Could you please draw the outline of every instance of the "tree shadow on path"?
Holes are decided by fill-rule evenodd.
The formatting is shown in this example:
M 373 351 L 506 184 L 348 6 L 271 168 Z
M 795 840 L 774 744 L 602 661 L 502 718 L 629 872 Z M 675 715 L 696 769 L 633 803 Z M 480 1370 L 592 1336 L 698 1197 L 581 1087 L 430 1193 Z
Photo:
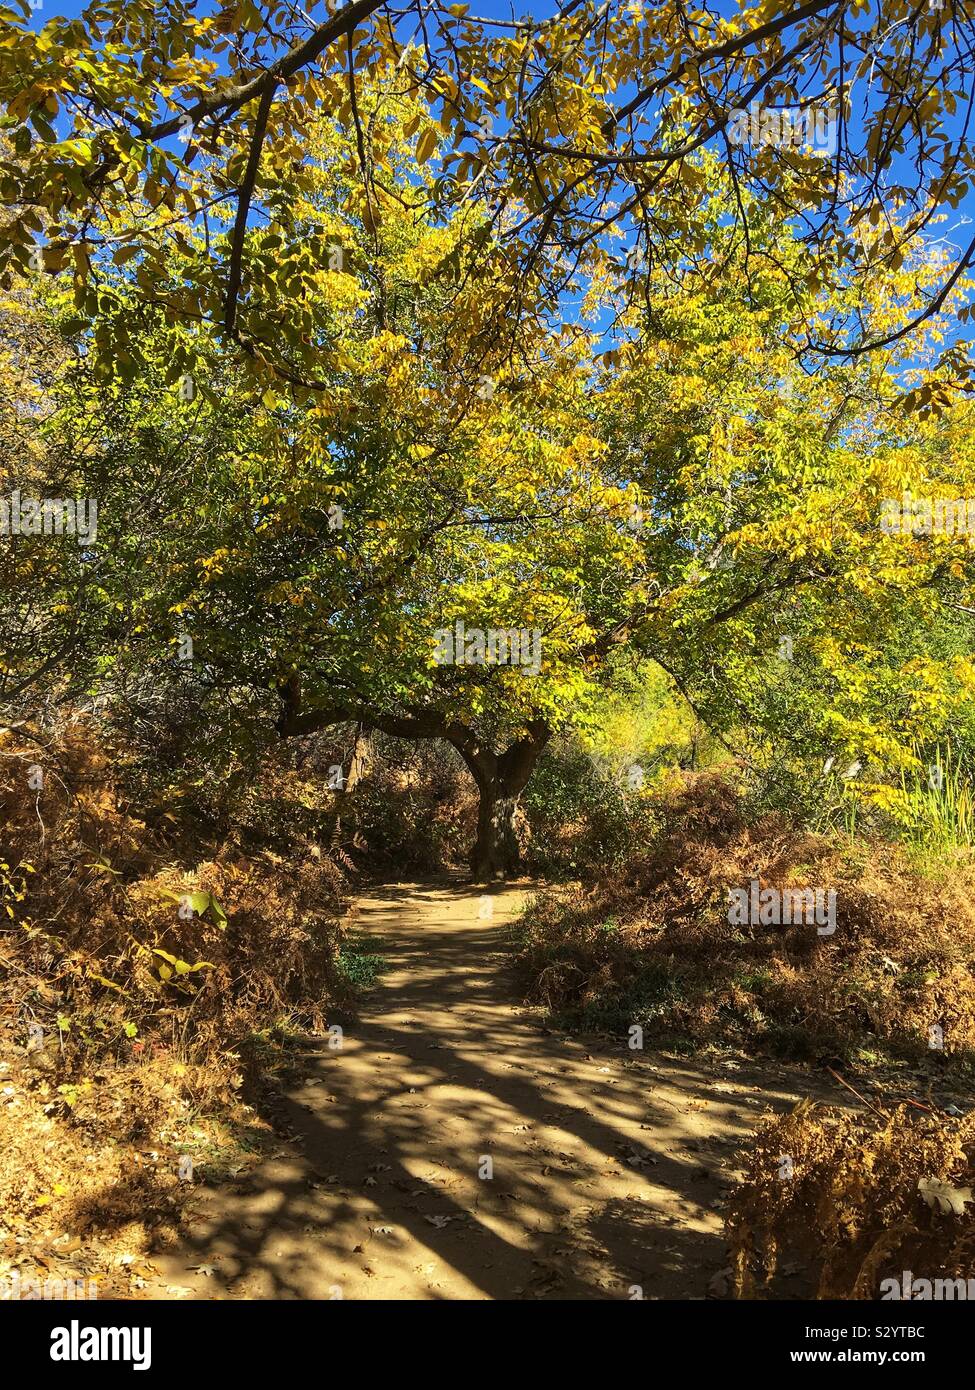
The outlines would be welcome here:
M 265 1162 L 242 1187 L 210 1191 L 182 1258 L 184 1265 L 211 1264 L 231 1297 L 314 1298 L 702 1298 L 724 1259 L 720 1200 L 735 1147 L 769 1107 L 780 1112 L 817 1087 L 812 1078 L 769 1067 L 731 1071 L 630 1052 L 624 1043 L 597 1052 L 584 1040 L 563 1038 L 520 1007 L 507 965 L 505 927 L 524 896 L 512 887 L 490 896 L 469 887 L 430 884 L 376 889 L 360 903 L 359 928 L 380 943 L 389 968 L 335 1048 L 318 1044 L 306 1055 L 305 1077 L 267 1110 L 292 1135 L 294 1154 Z M 202 1297 L 215 1292 L 192 1278 L 182 1276 Z

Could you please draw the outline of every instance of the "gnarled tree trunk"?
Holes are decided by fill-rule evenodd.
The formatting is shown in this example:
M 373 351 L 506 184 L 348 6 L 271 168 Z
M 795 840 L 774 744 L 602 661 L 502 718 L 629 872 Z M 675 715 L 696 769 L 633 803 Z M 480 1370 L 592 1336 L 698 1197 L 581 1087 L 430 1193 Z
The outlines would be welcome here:
M 470 864 L 472 875 L 477 881 L 508 877 L 518 871 L 528 842 L 527 822 L 517 795 L 507 795 L 495 784 L 481 787 L 478 811 L 477 838 L 471 855 Z
M 385 714 L 357 704 L 304 707 L 299 676 L 293 674 L 276 687 L 282 704 L 277 721 L 278 732 L 285 737 L 299 736 L 338 723 L 358 721 L 363 732 L 376 728 L 399 738 L 443 738 L 452 744 L 462 756 L 480 791 L 477 839 L 470 861 L 473 878 L 482 881 L 505 877 L 518 872 L 528 837 L 528 824 L 518 801 L 552 732 L 543 719 L 527 720 L 525 734 L 499 753 L 485 743 L 472 728 L 433 709 L 417 710 L 405 715 Z
M 473 776 L 479 791 L 477 834 L 470 861 L 472 877 L 478 881 L 502 879 L 516 874 L 521 866 L 528 839 L 527 820 L 520 805 L 520 795 L 529 780 L 550 731 L 542 721 L 532 721 L 527 736 L 517 740 L 499 754 L 468 739 L 452 740 L 460 752 Z

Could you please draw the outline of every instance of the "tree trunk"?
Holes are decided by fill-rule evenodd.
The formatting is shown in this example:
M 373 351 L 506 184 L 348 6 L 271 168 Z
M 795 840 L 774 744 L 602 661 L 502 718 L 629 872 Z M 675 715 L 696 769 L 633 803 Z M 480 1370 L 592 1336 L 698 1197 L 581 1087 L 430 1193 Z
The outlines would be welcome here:
M 364 733 L 376 728 L 399 738 L 443 738 L 457 749 L 474 778 L 480 793 L 477 839 L 470 861 L 473 877 L 480 880 L 504 877 L 519 870 L 528 835 L 527 821 L 518 801 L 552 732 L 540 717 L 527 720 L 524 733 L 500 753 L 485 743 L 474 729 L 431 708 L 403 715 L 379 713 L 368 708 L 339 705 L 303 709 L 301 682 L 294 674 L 275 687 L 282 703 L 276 727 L 283 737 L 301 736 L 338 723 L 357 721 Z M 357 780 L 362 768 L 354 766 L 349 780 Z
M 528 782 L 541 752 L 550 735 L 548 727 L 541 721 L 532 721 L 527 736 L 518 739 L 500 754 L 467 740 L 454 740 L 475 780 L 480 793 L 476 842 L 469 861 L 474 881 L 488 881 L 515 875 L 521 867 L 529 836 L 527 821 L 520 805 L 520 796 Z
M 329 842 L 333 851 L 339 848 L 342 828 L 342 814 L 351 804 L 351 797 L 359 783 L 367 776 L 373 762 L 373 752 L 370 734 L 360 721 L 356 726 L 349 770 L 335 804 L 335 816 Z
M 516 874 L 520 867 L 528 839 L 528 828 L 518 793 L 510 793 L 496 783 L 481 786 L 478 813 L 477 837 L 471 856 L 470 865 L 473 878 L 479 881 L 487 881 Z
M 360 781 L 367 777 L 373 765 L 375 756 L 371 736 L 361 721 L 356 728 L 348 776 L 345 780 L 344 790 L 347 794 L 353 792 Z

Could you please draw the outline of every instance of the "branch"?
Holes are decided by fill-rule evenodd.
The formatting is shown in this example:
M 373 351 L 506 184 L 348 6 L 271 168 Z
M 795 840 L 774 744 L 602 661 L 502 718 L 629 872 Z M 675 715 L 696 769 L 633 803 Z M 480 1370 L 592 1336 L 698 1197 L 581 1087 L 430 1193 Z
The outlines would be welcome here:
M 624 106 L 604 123 L 601 131 L 607 136 L 613 134 L 618 125 L 636 111 L 643 103 L 681 78 L 695 62 L 699 66 L 705 61 L 730 57 L 757 41 L 774 36 L 785 29 L 830 8 L 837 0 L 809 0 L 805 4 L 770 21 L 711 49 L 705 50 L 686 59 L 677 67 L 639 92 Z
M 969 244 L 952 273 L 939 292 L 920 313 L 900 328 L 882 337 L 848 348 L 833 347 L 825 343 L 810 343 L 812 350 L 837 357 L 852 358 L 889 345 L 905 337 L 922 323 L 940 310 L 952 289 L 975 258 L 975 238 Z
M 418 709 L 403 717 L 374 710 L 364 701 L 352 700 L 345 704 L 303 708 L 300 679 L 293 675 L 277 687 L 282 706 L 276 725 L 278 733 L 285 738 L 311 733 L 339 723 L 360 722 L 367 728 L 375 728 L 394 736 L 408 738 L 448 738 L 454 729 L 459 735 L 465 726 L 451 723 L 441 711 Z
M 236 321 L 237 303 L 241 284 L 243 247 L 249 210 L 259 168 L 262 148 L 266 132 L 269 112 L 277 82 L 268 85 L 262 94 L 255 120 L 253 135 L 244 177 L 239 189 L 236 217 L 233 230 L 224 318 L 225 329 L 228 334 L 233 334 Z
M 186 114 L 191 117 L 193 125 L 215 115 L 230 116 L 251 100 L 287 81 L 299 70 L 315 60 L 338 38 L 350 36 L 360 22 L 382 7 L 386 0 L 355 0 L 316 28 L 306 40 L 296 46 L 265 70 L 247 82 L 210 98 L 202 99 L 187 112 L 153 126 L 140 125 L 139 132 L 143 139 L 154 141 L 176 134 L 183 128 Z

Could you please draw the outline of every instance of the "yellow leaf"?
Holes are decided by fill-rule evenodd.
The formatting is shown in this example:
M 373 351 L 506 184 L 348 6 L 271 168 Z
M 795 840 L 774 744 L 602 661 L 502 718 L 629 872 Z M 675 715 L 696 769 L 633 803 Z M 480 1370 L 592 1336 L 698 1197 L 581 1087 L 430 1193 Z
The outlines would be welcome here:
M 418 161 L 422 163 L 427 161 L 435 148 L 437 141 L 436 133 L 434 127 L 428 127 L 421 137 L 417 145 L 416 156 Z

